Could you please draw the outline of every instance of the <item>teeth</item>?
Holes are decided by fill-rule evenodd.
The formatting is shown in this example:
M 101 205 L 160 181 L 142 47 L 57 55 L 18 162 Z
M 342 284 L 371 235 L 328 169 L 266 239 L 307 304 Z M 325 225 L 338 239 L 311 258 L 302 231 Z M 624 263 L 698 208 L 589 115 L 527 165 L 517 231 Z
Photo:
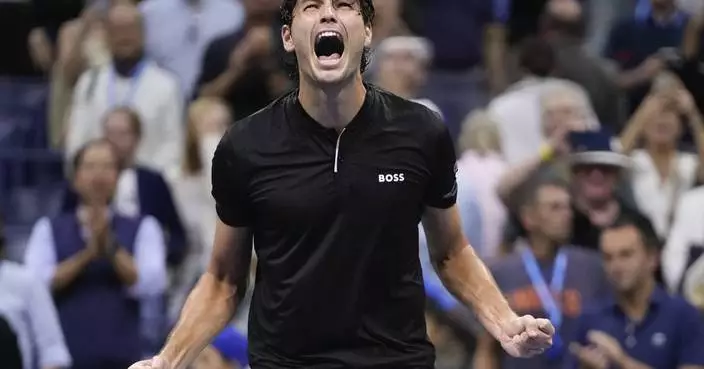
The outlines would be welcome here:
M 324 31 L 320 33 L 319 33 L 317 37 L 317 40 L 319 40 L 324 37 L 334 37 L 341 38 L 341 34 L 335 31 Z

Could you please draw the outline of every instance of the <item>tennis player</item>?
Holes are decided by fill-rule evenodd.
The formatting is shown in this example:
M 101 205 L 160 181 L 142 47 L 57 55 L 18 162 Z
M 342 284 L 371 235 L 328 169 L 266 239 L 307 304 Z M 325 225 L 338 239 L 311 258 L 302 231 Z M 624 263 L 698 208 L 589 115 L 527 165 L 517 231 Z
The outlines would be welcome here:
M 180 318 L 163 350 L 154 358 L 134 364 L 131 368 L 185 369 L 231 319 L 246 285 L 253 241 L 258 260 L 255 287 L 250 311 L 249 344 L 250 365 L 254 369 L 295 368 L 433 369 L 435 352 L 427 337 L 424 317 L 425 299 L 418 253 L 418 222 L 422 220 L 433 261 L 444 284 L 466 305 L 473 307 L 481 322 L 511 356 L 526 357 L 541 353 L 551 345 L 554 328 L 548 320 L 514 314 L 489 273 L 463 235 L 456 206 L 455 155 L 450 134 L 437 115 L 421 105 L 393 95 L 363 82 L 362 77 L 372 39 L 373 0 L 283 0 L 281 11 L 283 25 L 281 34 L 285 50 L 295 56 L 298 88 L 257 113 L 234 124 L 224 135 L 214 155 L 212 172 L 213 192 L 219 215 L 211 264 L 188 298 Z

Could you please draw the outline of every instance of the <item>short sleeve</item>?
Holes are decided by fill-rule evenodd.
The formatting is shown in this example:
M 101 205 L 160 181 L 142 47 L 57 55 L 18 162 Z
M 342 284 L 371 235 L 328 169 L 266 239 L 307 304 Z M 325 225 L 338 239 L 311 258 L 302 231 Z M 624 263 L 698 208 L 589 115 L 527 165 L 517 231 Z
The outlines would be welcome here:
M 679 340 L 678 367 L 689 366 L 704 366 L 704 350 L 701 349 L 704 347 L 704 322 L 698 311 L 686 302 L 681 302 L 685 305 L 683 310 L 679 315 L 680 322 L 679 327 Z
M 438 132 L 430 146 L 429 161 L 431 177 L 425 196 L 425 204 L 430 207 L 446 209 L 452 206 L 456 203 L 457 195 L 457 189 L 456 174 L 457 170 L 456 161 L 456 156 L 453 141 L 446 126 L 433 114 L 428 114 L 433 124 L 438 126 Z
M 211 172 L 212 184 L 212 195 L 216 204 L 216 210 L 219 217 L 225 224 L 234 227 L 246 227 L 251 225 L 251 216 L 245 169 L 241 159 L 237 157 L 230 136 L 232 130 L 228 130 L 219 143 L 215 151 L 212 161 L 212 168 Z

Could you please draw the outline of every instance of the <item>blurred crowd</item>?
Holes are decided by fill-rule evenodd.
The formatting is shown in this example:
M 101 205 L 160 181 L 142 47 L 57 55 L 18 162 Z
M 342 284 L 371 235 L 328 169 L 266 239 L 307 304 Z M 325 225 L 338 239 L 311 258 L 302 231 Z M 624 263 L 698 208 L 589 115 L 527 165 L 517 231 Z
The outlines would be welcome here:
M 507 356 L 468 311 L 443 288 L 430 263 L 423 231 L 419 228 L 420 257 L 428 299 L 427 332 L 437 349 L 437 367 L 450 369 L 535 368 L 704 368 L 704 48 L 704 2 L 700 0 L 377 0 L 371 63 L 365 79 L 389 91 L 427 106 L 442 117 L 456 141 L 458 199 L 465 235 L 490 268 L 512 307 L 519 313 L 550 318 L 559 330 L 553 349 L 535 359 L 519 360 Z M 210 161 L 220 137 L 232 122 L 256 112 L 296 85 L 283 70 L 290 61 L 280 42 L 279 0 L 0 0 L 0 95 L 0 182 L 0 208 L 6 228 L 29 229 L 0 237 L 0 367 L 7 369 L 121 369 L 158 351 L 196 279 L 206 269 L 217 217 L 210 193 Z M 246 369 L 248 292 L 235 319 L 199 357 L 193 369 Z M 43 96 L 29 110 L 13 102 L 16 85 L 38 86 Z M 38 180 L 11 181 L 29 167 L 45 177 L 38 191 L 25 191 Z M 45 153 L 60 163 L 55 173 L 45 167 L 38 153 Z M 27 202 L 39 209 L 37 216 L 19 217 Z M 32 148 L 17 139 L 17 131 L 32 139 Z M 33 201 L 15 201 L 29 192 Z M 21 117 L 33 116 L 29 129 Z

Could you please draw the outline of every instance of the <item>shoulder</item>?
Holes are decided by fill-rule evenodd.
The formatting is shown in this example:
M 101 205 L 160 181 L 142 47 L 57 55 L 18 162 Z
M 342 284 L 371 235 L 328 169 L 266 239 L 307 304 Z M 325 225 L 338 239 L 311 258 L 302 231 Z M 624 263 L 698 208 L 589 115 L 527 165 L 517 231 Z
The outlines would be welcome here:
M 517 252 L 514 252 L 501 258 L 496 260 L 487 262 L 487 266 L 490 270 L 493 275 L 497 280 L 497 283 L 502 283 L 499 281 L 511 274 L 515 274 L 517 270 L 522 270 L 523 267 L 521 259 Z
M 286 122 L 287 117 L 290 107 L 295 104 L 296 96 L 296 92 L 292 91 L 275 100 L 265 107 L 254 113 L 230 125 L 218 145 L 216 152 L 229 152 L 233 154 L 241 154 L 257 148 L 256 145 L 276 138 L 277 128 Z
M 424 105 L 401 97 L 375 86 L 369 85 L 367 87 L 372 89 L 372 95 L 375 100 L 375 113 L 381 116 L 381 124 L 386 126 L 390 130 L 412 140 L 427 152 L 432 153 L 437 149 L 438 145 L 443 143 L 444 141 L 451 140 L 448 129 L 438 113 L 430 109 Z
M 578 260 L 587 262 L 591 262 L 601 264 L 601 261 L 599 253 L 593 250 L 587 249 L 582 247 L 570 246 L 566 246 L 567 255 L 571 258 Z
M 631 16 L 627 16 L 620 19 L 615 23 L 612 29 L 611 34 L 613 35 L 617 35 L 624 32 L 629 32 L 636 28 L 639 22 L 635 17 Z
M 0 264 L 0 272 L 2 276 L 7 278 L 8 280 L 12 280 L 14 285 L 18 287 L 26 288 L 31 286 L 37 282 L 35 275 L 27 268 L 23 265 L 15 262 L 9 261 L 2 261 Z
M 151 83 L 154 84 L 155 82 L 160 84 L 164 87 L 171 88 L 178 88 L 178 80 L 176 76 L 171 72 L 161 67 L 154 61 L 149 61 L 147 66 L 149 73 L 151 76 Z

